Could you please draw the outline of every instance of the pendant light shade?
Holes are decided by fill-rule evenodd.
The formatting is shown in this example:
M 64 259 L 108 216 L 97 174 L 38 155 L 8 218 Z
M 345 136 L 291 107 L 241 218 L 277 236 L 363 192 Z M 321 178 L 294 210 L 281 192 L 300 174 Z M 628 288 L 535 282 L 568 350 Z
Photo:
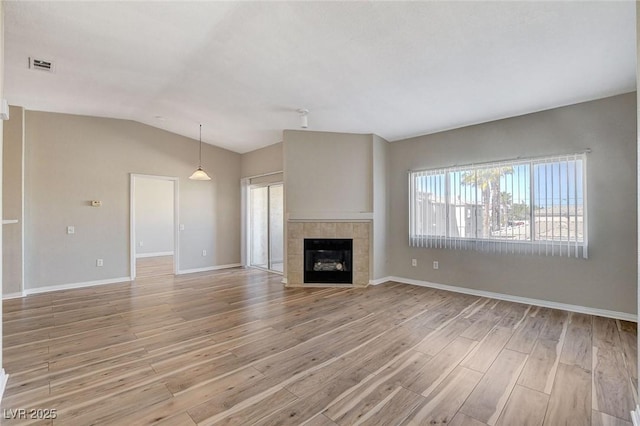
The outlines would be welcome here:
M 205 171 L 200 167 L 198 167 L 194 172 L 189 178 L 189 179 L 194 180 L 211 180 L 211 179 Z
M 200 124 L 200 128 L 199 151 L 199 165 L 198 167 L 188 179 L 196 180 L 207 181 L 212 179 L 209 176 L 202 168 L 201 155 L 202 157 L 202 139 L 201 135 L 202 131 L 202 124 Z

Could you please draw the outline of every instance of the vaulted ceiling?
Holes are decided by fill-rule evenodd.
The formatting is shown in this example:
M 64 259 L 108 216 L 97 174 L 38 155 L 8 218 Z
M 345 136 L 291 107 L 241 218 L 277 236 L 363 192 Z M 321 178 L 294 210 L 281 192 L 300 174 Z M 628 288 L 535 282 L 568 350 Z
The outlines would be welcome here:
M 28 109 L 130 119 L 197 139 L 199 122 L 203 124 L 203 141 L 241 153 L 278 142 L 284 128 L 299 128 L 298 108 L 308 108 L 309 130 L 375 133 L 391 141 L 632 91 L 636 88 L 635 2 L 323 2 L 61 2 L 5 1 L 5 96 L 10 103 Z M 53 61 L 53 74 L 28 68 L 28 57 Z

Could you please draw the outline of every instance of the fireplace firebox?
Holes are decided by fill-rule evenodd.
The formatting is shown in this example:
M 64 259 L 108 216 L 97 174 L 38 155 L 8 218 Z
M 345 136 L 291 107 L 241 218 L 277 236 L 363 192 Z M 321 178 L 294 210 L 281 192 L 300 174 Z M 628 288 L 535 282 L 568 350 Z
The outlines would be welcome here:
M 332 283 L 353 284 L 352 258 L 353 239 L 304 239 L 304 283 Z

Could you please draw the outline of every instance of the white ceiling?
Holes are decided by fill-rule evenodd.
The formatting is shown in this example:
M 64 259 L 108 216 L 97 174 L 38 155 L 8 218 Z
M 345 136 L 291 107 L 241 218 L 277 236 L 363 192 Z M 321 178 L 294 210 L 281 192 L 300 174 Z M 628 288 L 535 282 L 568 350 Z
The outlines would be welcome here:
M 391 141 L 632 91 L 636 87 L 635 2 L 112 2 L 59 2 L 5 1 L 5 96 L 10 103 L 29 109 L 130 119 L 198 139 L 198 123 L 203 122 L 203 141 L 241 153 L 281 141 L 282 129 L 299 127 L 298 107 L 309 108 L 309 130 L 375 133 Z M 55 73 L 27 69 L 28 56 L 55 61 Z

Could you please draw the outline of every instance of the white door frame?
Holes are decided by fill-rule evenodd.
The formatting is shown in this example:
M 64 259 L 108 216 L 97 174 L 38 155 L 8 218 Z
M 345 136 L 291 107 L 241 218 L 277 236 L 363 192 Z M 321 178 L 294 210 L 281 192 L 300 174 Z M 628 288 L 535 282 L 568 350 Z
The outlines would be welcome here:
M 248 251 L 250 250 L 250 238 L 249 231 L 250 227 L 249 222 L 250 216 L 248 212 L 249 204 L 249 194 L 250 178 L 243 178 L 241 181 L 241 266 L 245 268 L 249 267 L 249 262 L 250 256 Z
M 180 248 L 179 239 L 179 178 L 175 177 L 131 173 L 130 176 L 130 279 L 135 281 L 136 275 L 136 255 L 135 208 L 136 178 L 153 179 L 168 181 L 173 182 L 174 194 L 173 198 L 174 210 L 173 220 L 174 236 L 174 259 L 173 272 L 175 276 L 179 269 L 179 246 Z
M 280 181 L 276 181 L 276 182 L 253 184 L 248 185 L 247 190 L 247 217 L 248 235 L 247 258 L 248 266 L 269 271 L 270 272 L 278 274 L 283 274 L 283 272 L 271 269 L 272 264 L 271 251 L 271 232 L 270 209 L 271 201 L 270 192 L 272 186 L 282 186 L 284 192 L 284 182 Z M 251 202 L 250 191 L 255 188 L 267 188 L 267 267 L 265 268 L 258 266 L 252 264 L 251 247 L 251 243 L 253 239 L 253 230 L 251 226 Z M 285 223 L 283 223 L 283 253 L 284 251 L 284 227 Z M 284 199 L 283 201 L 283 210 L 284 208 Z M 284 265 L 284 258 L 283 260 L 283 267 Z
M 262 186 L 266 186 L 274 184 L 283 184 L 283 209 L 285 208 L 286 190 L 284 186 L 284 175 L 282 180 L 261 184 L 251 184 L 252 179 L 256 179 L 279 174 L 283 174 L 283 171 L 277 171 L 241 178 L 241 265 L 244 267 L 251 267 L 251 257 L 250 253 L 251 247 L 251 235 L 250 216 L 249 212 L 250 208 L 250 191 L 251 187 Z M 283 210 L 284 215 L 283 220 L 283 239 L 286 234 L 286 215 Z M 286 259 L 286 238 L 283 242 L 284 248 L 283 254 Z M 280 275 L 282 272 L 275 271 L 270 271 Z M 285 261 L 283 266 L 287 266 Z

